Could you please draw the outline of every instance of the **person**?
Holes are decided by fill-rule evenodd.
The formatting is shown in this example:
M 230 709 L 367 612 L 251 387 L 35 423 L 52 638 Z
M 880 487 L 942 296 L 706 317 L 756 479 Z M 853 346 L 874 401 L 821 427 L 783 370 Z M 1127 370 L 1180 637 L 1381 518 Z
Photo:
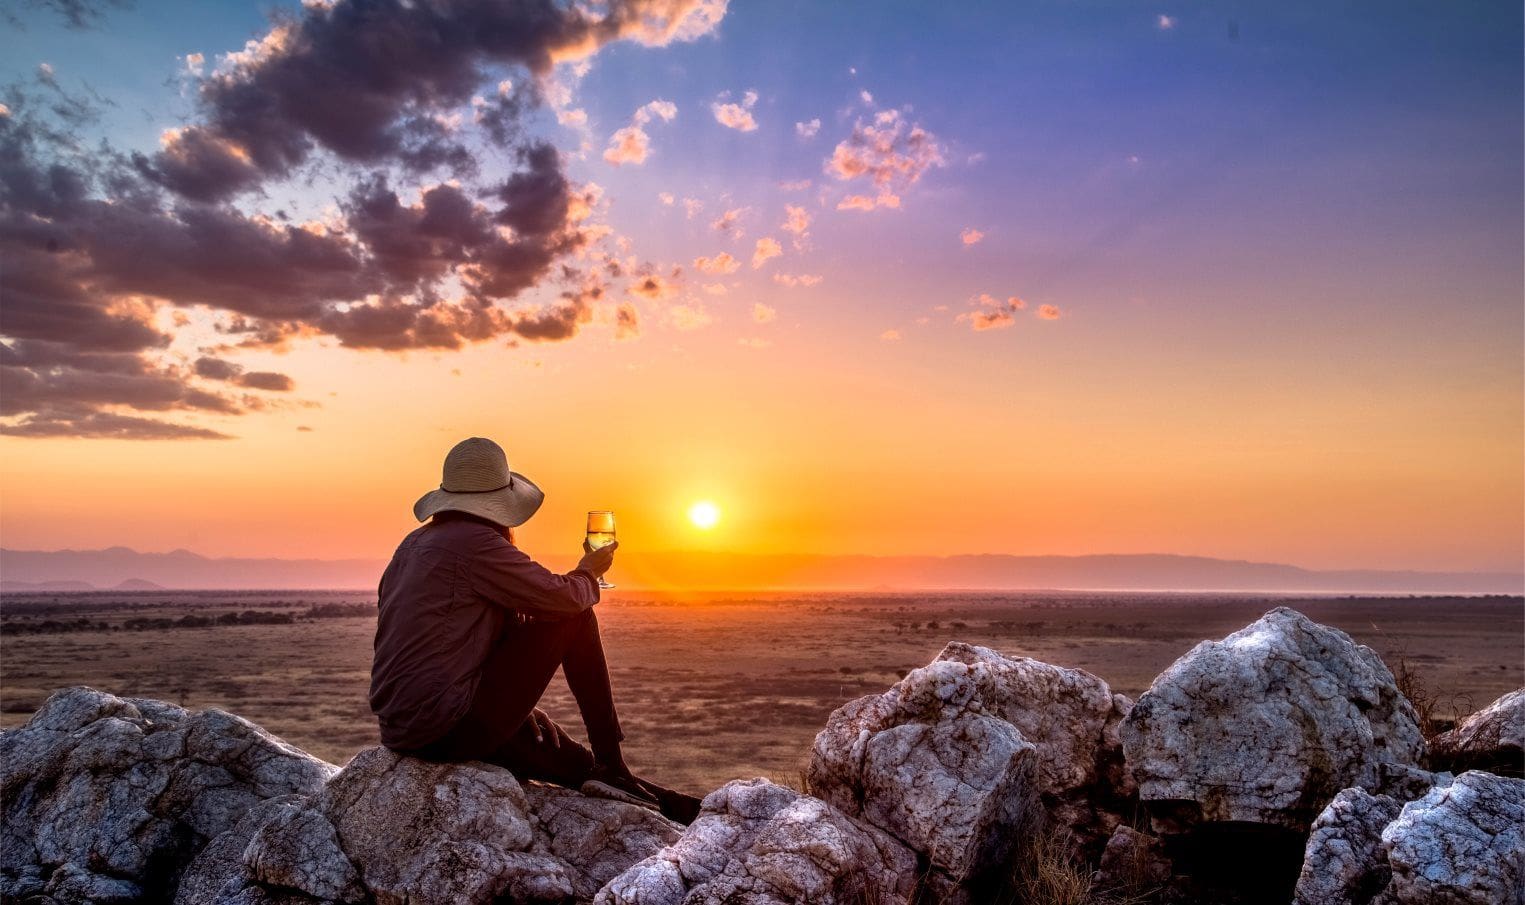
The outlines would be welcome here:
M 621 730 L 594 608 L 600 599 L 599 579 L 610 567 L 617 543 L 593 551 L 585 542 L 580 563 L 569 573 L 557 574 L 535 562 L 514 544 L 512 529 L 526 522 L 543 503 L 544 493 L 524 476 L 510 470 L 504 449 L 489 439 L 473 437 L 458 444 L 446 455 L 440 487 L 419 498 L 413 513 L 423 524 L 403 539 L 379 581 L 379 612 L 369 697 L 385 746 L 402 753 L 439 761 L 484 761 L 506 767 L 522 780 L 540 780 L 651 808 L 686 824 L 698 813 L 699 800 L 636 777 L 623 761 Z M 588 730 L 589 748 L 580 744 L 536 706 L 559 666 Z

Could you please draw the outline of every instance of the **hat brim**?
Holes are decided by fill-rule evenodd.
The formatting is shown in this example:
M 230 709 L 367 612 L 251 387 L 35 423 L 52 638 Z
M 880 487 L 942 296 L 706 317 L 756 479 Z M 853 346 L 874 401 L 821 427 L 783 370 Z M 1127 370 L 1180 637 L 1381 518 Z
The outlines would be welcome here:
M 479 516 L 504 527 L 515 527 L 522 524 L 534 515 L 544 501 L 544 492 L 522 474 L 512 472 L 509 486 L 497 490 L 480 492 L 454 492 L 438 489 L 426 493 L 414 504 L 413 513 L 421 523 L 441 511 L 457 511 Z

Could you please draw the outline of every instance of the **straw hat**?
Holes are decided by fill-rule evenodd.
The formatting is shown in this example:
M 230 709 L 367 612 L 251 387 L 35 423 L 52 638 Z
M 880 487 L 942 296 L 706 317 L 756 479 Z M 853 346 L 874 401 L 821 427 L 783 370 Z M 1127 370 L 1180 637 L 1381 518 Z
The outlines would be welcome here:
M 459 511 L 479 516 L 505 527 L 514 527 L 524 523 L 537 511 L 544 499 L 544 493 L 527 478 L 510 470 L 504 451 L 497 443 L 485 438 L 473 437 L 456 444 L 445 457 L 440 488 L 427 493 L 414 504 L 413 512 L 420 522 L 442 511 Z

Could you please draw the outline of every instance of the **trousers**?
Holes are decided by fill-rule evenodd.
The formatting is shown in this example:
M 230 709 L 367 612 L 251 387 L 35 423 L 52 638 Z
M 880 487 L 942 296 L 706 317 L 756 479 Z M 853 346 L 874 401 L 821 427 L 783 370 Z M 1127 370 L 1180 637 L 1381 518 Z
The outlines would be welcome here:
M 598 764 L 614 766 L 623 763 L 620 747 L 623 736 L 613 698 L 611 683 L 596 616 L 591 608 L 569 618 L 509 618 L 496 640 L 482 668 L 479 684 L 466 713 L 444 736 L 409 754 L 440 761 L 478 760 L 504 766 L 522 780 L 541 780 L 572 788 L 580 787 Z M 579 707 L 592 750 L 577 743 L 559 725 L 540 732 L 529 717 L 559 667 Z

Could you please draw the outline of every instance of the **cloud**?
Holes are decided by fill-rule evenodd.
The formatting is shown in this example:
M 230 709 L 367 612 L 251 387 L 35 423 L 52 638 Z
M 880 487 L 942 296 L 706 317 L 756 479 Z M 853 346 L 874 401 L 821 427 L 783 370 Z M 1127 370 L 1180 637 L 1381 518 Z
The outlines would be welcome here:
M 279 392 L 289 392 L 295 388 L 294 381 L 288 376 L 280 373 L 259 371 L 247 372 L 240 365 L 220 359 L 208 357 L 202 357 L 197 359 L 193 367 L 196 375 L 207 379 L 232 382 L 245 388 Z
M 638 311 L 634 305 L 627 302 L 619 305 L 616 309 L 616 338 L 621 340 L 635 338 L 639 333 L 639 316 Z
M 778 182 L 778 187 L 785 191 L 799 191 L 807 189 L 811 187 L 814 182 L 810 179 L 803 179 L 799 180 Z
M 109 8 L 124 9 L 131 8 L 132 4 L 131 0 L 30 0 L 30 5 L 47 9 L 58 15 L 67 27 L 78 30 L 86 29 L 94 26 L 106 13 Z M 14 19 L 12 14 L 6 13 L 7 17 Z
M 1050 304 L 1045 304 L 1040 306 L 1037 313 L 1039 318 L 1047 320 L 1058 320 L 1062 315 L 1061 311 L 1058 306 Z
M 675 296 L 679 290 L 673 281 L 658 274 L 646 274 L 637 278 L 628 288 L 631 293 L 649 300 L 658 301 Z
M 738 345 L 755 349 L 761 349 L 771 347 L 773 342 L 764 338 L 752 337 L 738 338 Z
M 716 121 L 728 128 L 744 132 L 757 130 L 757 124 L 751 112 L 758 99 L 758 93 L 750 90 L 745 93 L 740 104 L 732 102 L 722 102 L 729 94 L 721 94 L 721 100 L 712 104 L 711 108 Z
M 709 34 L 726 11 L 724 0 L 612 0 L 596 4 L 336 2 L 284 12 L 270 29 L 240 50 L 185 65 L 201 68 L 187 124 L 165 131 L 157 151 L 130 154 L 77 142 L 94 105 L 68 95 L 53 81 L 10 89 L 0 121 L 0 258 L 6 261 L 0 340 L 0 432 L 32 436 L 183 438 L 224 436 L 222 429 L 172 421 L 175 417 L 234 416 L 269 407 L 259 395 L 229 390 L 288 391 L 290 379 L 274 372 L 239 370 L 232 379 L 200 375 L 174 347 L 184 330 L 217 328 L 224 353 L 326 337 L 357 350 L 448 349 L 505 337 L 541 342 L 568 340 L 594 319 L 595 306 L 614 304 L 588 274 L 609 228 L 590 219 L 600 206 L 597 187 L 572 184 L 561 151 L 528 135 L 534 109 L 549 104 L 558 114 L 556 63 L 574 67 L 613 41 L 661 45 Z M 331 189 L 330 215 L 305 223 L 273 207 L 291 183 L 320 207 Z M 638 110 L 639 125 L 676 115 L 671 102 L 657 101 Z M 87 22 L 99 4 L 57 0 L 53 9 Z M 197 329 L 176 313 L 192 308 L 206 312 Z
M 660 203 L 666 206 L 673 206 L 675 203 L 675 197 L 672 193 L 666 192 L 661 192 L 658 196 Z
M 750 208 L 743 207 L 727 210 L 711 223 L 711 228 L 717 231 L 739 239 L 744 235 L 739 226 L 740 219 Z
M 983 232 L 973 228 L 966 228 L 961 231 L 960 236 L 962 243 L 966 246 L 977 244 L 985 238 L 985 234 Z
M 799 286 L 812 287 L 822 282 L 823 277 L 819 275 L 805 274 L 796 275 L 785 273 L 775 273 L 772 278 L 774 282 L 791 288 Z
M 616 131 L 612 136 L 603 156 L 606 161 L 616 166 L 628 163 L 638 165 L 644 163 L 650 152 L 650 137 L 643 127 L 654 118 L 659 118 L 665 122 L 670 122 L 677 116 L 676 104 L 663 100 L 654 100 L 634 111 L 631 124 Z
M 1169 30 L 1175 28 L 1176 22 L 1174 17 L 1164 14 L 1158 14 L 1156 21 L 1156 25 L 1159 30 Z
M 727 274 L 734 273 L 740 266 L 740 262 L 728 253 L 722 252 L 712 257 L 699 257 L 694 260 L 693 265 L 699 271 L 709 274 Z
M 719 296 L 728 294 L 728 289 L 726 285 L 722 283 L 708 283 L 702 284 L 701 289 L 707 294 Z
M 803 250 L 808 243 L 809 234 L 808 230 L 811 222 L 810 214 L 804 207 L 790 204 L 785 204 L 786 218 L 779 228 L 793 235 L 792 243 L 797 250 Z
M 676 329 L 682 331 L 698 330 L 713 323 L 714 319 L 708 312 L 696 305 L 678 304 L 668 309 L 667 314 L 669 323 Z
M 775 238 L 765 237 L 757 240 L 752 260 L 753 269 L 761 268 L 767 261 L 782 254 L 782 247 Z
M 888 342 L 896 342 L 902 340 L 902 335 L 900 331 L 896 329 L 889 329 L 881 333 L 879 338 L 883 341 Z
M 777 313 L 775 308 L 760 303 L 753 304 L 752 313 L 754 322 L 761 324 L 765 324 L 775 321 Z
M 697 199 L 685 197 L 682 201 L 682 205 L 687 219 L 693 219 L 702 209 L 703 205 L 701 201 Z
M 983 331 L 1006 328 L 1015 324 L 1015 313 L 1026 309 L 1026 302 L 1018 296 L 1010 296 L 1003 300 L 982 292 L 971 301 L 975 309 L 958 315 L 955 320 L 969 322 L 973 331 Z M 940 311 L 946 306 L 939 306 Z
M 899 208 L 901 195 L 930 168 L 944 164 L 943 150 L 935 137 L 921 126 L 908 122 L 900 110 L 887 110 L 876 113 L 870 121 L 858 120 L 848 138 L 839 143 L 823 166 L 825 172 L 841 182 L 856 184 L 868 183 L 874 194 L 854 193 L 837 205 L 839 210 L 871 210 L 882 207 Z
M 803 139 L 809 139 L 815 137 L 819 132 L 821 125 L 820 119 L 816 118 L 805 122 L 795 122 L 795 129 L 797 136 Z

